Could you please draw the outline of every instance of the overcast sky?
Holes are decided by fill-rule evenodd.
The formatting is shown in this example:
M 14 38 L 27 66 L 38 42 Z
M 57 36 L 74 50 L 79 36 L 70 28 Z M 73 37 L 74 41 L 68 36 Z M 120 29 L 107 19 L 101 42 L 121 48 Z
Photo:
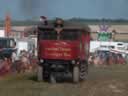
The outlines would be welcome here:
M 6 12 L 9 11 L 13 19 L 28 19 L 34 17 L 38 17 L 41 15 L 46 16 L 49 18 L 53 18 L 57 17 L 68 18 L 76 17 L 87 18 L 105 18 L 118 19 L 122 18 L 124 19 L 128 19 L 128 0 L 0 0 L 0 19 L 3 19 L 5 15 Z

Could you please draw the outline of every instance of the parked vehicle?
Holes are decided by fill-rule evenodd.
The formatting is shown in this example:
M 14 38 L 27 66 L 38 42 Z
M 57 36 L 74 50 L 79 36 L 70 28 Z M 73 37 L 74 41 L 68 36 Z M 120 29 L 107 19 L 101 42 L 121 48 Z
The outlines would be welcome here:
M 35 43 L 34 40 L 28 38 L 24 38 L 24 39 L 16 39 L 16 48 L 17 48 L 17 55 L 19 55 L 21 51 L 25 50 L 25 51 L 30 52 L 32 53 L 34 50 L 35 49 Z M 32 52 L 31 51 L 32 51 Z M 33 54 L 34 54 L 34 53 Z
M 0 40 L 0 58 L 2 59 L 6 57 L 7 58 L 11 58 L 12 52 L 14 52 L 16 44 L 15 40 L 13 39 L 15 38 L 11 38 L 1 37 Z

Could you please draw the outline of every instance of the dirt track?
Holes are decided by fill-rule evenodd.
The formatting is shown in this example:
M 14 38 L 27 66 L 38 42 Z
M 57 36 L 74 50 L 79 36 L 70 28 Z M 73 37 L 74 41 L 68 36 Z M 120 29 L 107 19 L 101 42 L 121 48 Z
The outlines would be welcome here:
M 90 67 L 90 71 L 89 73 L 88 80 L 81 82 L 78 84 L 73 84 L 70 82 L 64 82 L 56 84 L 50 84 L 46 82 L 37 82 L 35 77 L 32 75 L 24 75 L 12 76 L 8 76 L 3 79 L 1 79 L 0 84 L 0 96 L 39 96 L 128 96 L 128 75 L 127 77 L 128 69 L 128 65 L 115 65 L 117 66 L 101 67 Z

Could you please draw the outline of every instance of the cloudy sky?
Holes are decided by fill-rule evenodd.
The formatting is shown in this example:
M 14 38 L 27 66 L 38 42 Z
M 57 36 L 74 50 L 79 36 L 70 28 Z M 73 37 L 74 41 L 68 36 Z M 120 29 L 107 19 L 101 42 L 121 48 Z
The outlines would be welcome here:
M 41 15 L 46 16 L 49 18 L 53 18 L 57 17 L 68 18 L 76 17 L 87 18 L 105 18 L 118 19 L 122 18 L 124 19 L 128 19 L 128 0 L 0 0 L 0 19 L 3 19 L 5 15 L 6 12 L 10 12 L 11 15 L 13 19 L 18 19 L 16 20 L 22 19 L 26 19 L 39 17 Z

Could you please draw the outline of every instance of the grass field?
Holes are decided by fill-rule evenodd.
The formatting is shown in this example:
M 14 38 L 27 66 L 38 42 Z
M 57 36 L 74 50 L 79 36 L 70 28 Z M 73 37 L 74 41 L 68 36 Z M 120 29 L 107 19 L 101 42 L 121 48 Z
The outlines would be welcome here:
M 26 75 L 21 74 L 14 76 L 7 76 L 3 78 L 1 78 L 0 83 L 0 96 L 128 96 L 128 65 L 113 65 L 115 66 L 102 67 L 98 67 L 90 66 L 88 78 L 88 80 L 81 82 L 78 84 L 74 84 L 70 82 L 65 82 L 54 84 L 50 84 L 46 82 L 37 82 L 34 74 L 24 74 Z

